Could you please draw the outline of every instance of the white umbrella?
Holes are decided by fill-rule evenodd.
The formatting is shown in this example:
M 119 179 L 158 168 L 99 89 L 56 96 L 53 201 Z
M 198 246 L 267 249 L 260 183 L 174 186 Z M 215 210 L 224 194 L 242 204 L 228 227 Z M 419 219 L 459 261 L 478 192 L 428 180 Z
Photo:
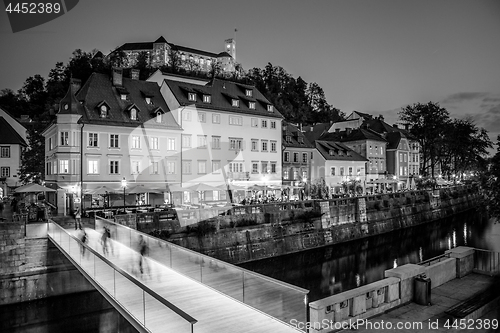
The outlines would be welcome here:
M 35 183 L 31 183 L 19 187 L 14 190 L 15 193 L 30 193 L 49 192 L 56 192 L 56 190 L 46 187 Z

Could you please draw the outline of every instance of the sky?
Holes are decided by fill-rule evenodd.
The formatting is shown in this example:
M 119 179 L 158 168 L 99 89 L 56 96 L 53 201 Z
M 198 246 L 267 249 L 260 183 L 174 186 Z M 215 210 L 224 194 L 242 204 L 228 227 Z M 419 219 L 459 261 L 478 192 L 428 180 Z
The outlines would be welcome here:
M 354 110 L 383 116 L 389 124 L 397 123 L 400 107 L 417 103 L 437 102 L 449 111 L 452 118 L 472 117 L 478 126 L 487 129 L 494 144 L 500 132 L 500 0 L 271 0 L 233 1 L 219 0 L 166 1 L 162 0 L 81 0 L 75 8 L 54 20 L 25 31 L 12 33 L 6 13 L 0 13 L 0 89 L 8 88 L 17 91 L 28 77 L 39 74 L 45 77 L 58 61 L 68 62 L 73 51 L 78 48 L 87 51 L 98 49 L 106 54 L 124 43 L 153 41 L 161 36 L 175 44 L 216 53 L 224 51 L 224 39 L 236 37 L 236 59 L 246 70 L 254 67 L 263 68 L 269 63 L 282 67 L 294 77 L 300 76 L 308 83 L 317 82 L 324 90 L 328 102 L 348 115 Z

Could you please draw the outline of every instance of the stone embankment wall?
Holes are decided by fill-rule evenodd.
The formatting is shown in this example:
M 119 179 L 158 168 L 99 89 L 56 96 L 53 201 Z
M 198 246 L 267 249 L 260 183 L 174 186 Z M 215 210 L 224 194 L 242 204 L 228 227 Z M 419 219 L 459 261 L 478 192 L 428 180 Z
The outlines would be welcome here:
M 0 223 L 0 305 L 22 302 L 53 296 L 85 291 L 95 290 L 92 286 L 55 246 L 46 238 L 25 238 L 25 225 L 20 223 Z
M 163 232 L 155 231 L 158 235 L 184 247 L 233 263 L 241 263 L 305 250 L 380 234 L 433 221 L 476 208 L 482 202 L 479 188 L 471 186 L 461 186 L 434 190 L 405 192 L 364 197 L 346 198 L 323 201 L 312 201 L 296 203 L 283 203 L 271 205 L 235 207 L 226 216 L 219 216 L 182 229 L 172 227 Z M 138 229 L 148 232 L 147 226 L 138 224 Z

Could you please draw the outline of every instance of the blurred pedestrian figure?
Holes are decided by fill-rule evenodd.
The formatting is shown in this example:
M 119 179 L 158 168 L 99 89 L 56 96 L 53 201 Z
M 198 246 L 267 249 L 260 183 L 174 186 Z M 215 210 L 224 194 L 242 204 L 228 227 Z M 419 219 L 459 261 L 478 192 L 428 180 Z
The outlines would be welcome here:
M 4 220 L 2 219 L 4 219 L 3 216 L 4 205 L 3 200 L 2 201 L 0 197 L 0 219 Z
M 84 256 L 86 251 L 86 247 L 84 245 L 87 244 L 88 240 L 88 237 L 84 229 L 83 231 L 83 228 L 80 236 L 80 240 L 81 240 L 83 244 L 81 247 L 81 254 L 83 258 Z
M 81 212 L 79 206 L 75 212 L 75 230 L 79 229 L 82 230 L 81 221 Z
M 109 245 L 110 250 L 111 248 L 111 253 L 114 257 L 114 248 L 113 241 L 111 239 L 111 233 L 109 227 L 105 226 L 104 228 L 105 228 L 107 235 L 107 242 Z
M 140 255 L 139 260 L 139 266 L 141 274 L 145 273 L 144 272 L 144 269 L 147 264 L 144 260 L 144 256 L 147 255 L 147 244 L 142 235 L 139 236 L 138 251 Z
M 105 226 L 103 229 L 103 232 L 101 238 L 101 242 L 103 250 L 103 254 L 106 255 L 109 253 L 107 239 L 108 241 L 108 235 L 109 235 L 108 231 Z
M 14 197 L 11 202 L 12 211 L 13 213 L 17 213 L 17 206 L 18 202 L 16 198 Z

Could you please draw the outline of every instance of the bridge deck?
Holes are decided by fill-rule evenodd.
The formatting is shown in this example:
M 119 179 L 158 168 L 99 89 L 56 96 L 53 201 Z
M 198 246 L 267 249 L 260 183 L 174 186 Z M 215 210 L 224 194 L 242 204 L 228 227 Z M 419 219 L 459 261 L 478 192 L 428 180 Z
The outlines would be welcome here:
M 276 319 L 212 289 L 152 260 L 145 259 L 144 274 L 139 273 L 139 253 L 117 242 L 111 242 L 114 251 L 105 257 L 115 265 L 128 272 L 133 274 L 139 281 L 194 318 L 198 321 L 194 326 L 194 332 L 280 332 L 299 332 L 301 331 Z M 166 322 L 167 318 L 164 311 L 155 311 L 150 308 L 146 327 L 154 332 L 164 331 L 169 326 Z M 86 229 L 89 240 L 87 244 L 97 252 L 102 253 L 102 247 L 99 240 L 101 235 L 93 229 Z M 127 310 L 132 313 L 142 312 L 143 302 L 137 302 L 137 298 L 130 297 L 130 301 L 126 301 Z M 112 285 L 114 281 L 113 271 L 109 270 L 106 282 Z M 127 296 L 123 294 L 122 298 L 126 300 Z M 122 279 L 121 283 L 128 283 Z

